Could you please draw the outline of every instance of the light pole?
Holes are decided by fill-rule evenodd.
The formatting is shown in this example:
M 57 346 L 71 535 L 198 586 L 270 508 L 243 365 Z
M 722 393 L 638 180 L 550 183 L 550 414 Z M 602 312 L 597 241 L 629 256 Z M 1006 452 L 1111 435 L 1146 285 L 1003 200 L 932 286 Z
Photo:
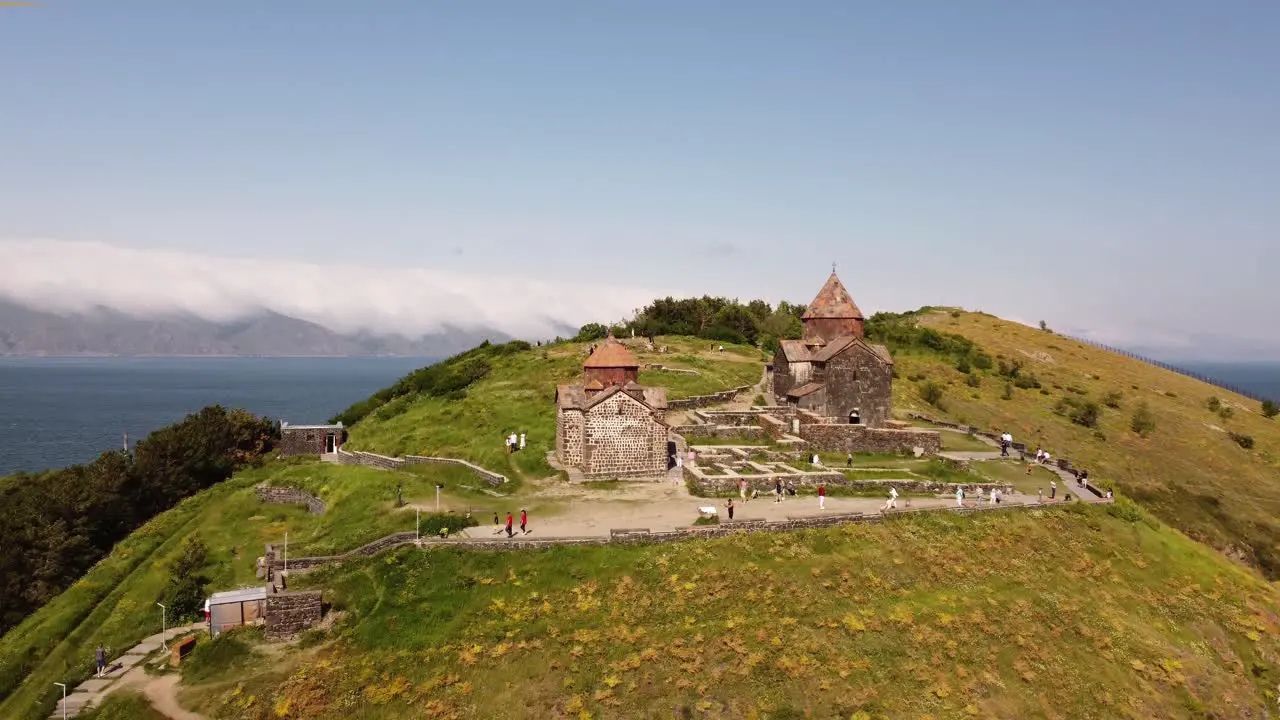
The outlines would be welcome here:
M 420 538 L 420 508 L 415 507 L 415 541 L 418 541 Z
M 288 538 L 288 534 L 286 530 L 284 538 L 283 561 L 283 570 L 286 575 L 287 573 L 287 560 Z
M 440 509 L 440 497 L 441 489 L 443 488 L 443 484 L 436 484 L 436 512 L 438 513 Z
M 167 644 L 166 640 L 167 628 L 167 618 L 166 620 L 167 609 L 164 604 L 158 602 L 155 604 L 162 609 L 162 649 L 167 651 Z
M 66 699 L 67 685 L 63 683 L 59 683 L 55 682 L 54 684 L 62 688 L 62 716 L 63 720 L 66 720 L 67 716 L 67 708 Z

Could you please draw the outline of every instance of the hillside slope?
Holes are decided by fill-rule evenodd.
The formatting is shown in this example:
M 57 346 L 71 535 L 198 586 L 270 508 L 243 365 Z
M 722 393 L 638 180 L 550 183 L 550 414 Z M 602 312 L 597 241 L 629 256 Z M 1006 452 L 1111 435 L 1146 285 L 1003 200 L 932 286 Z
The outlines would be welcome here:
M 1007 429 L 1031 448 L 1041 447 L 1089 471 L 1091 478 L 1110 483 L 1173 526 L 1217 548 L 1257 565 L 1270 578 L 1280 577 L 1280 419 L 1263 419 L 1257 402 L 1148 364 L 1076 342 L 1064 337 L 983 314 L 937 311 L 923 315 L 921 325 L 968 338 L 993 358 L 991 370 L 970 367 L 969 374 L 957 370 L 954 362 L 931 352 L 898 351 L 894 403 L 899 410 L 915 409 L 984 428 Z M 1055 410 L 1064 399 L 1079 406 L 1095 402 L 1100 413 L 1095 428 L 1081 425 Z M 1022 364 L 1023 386 L 1031 374 L 1041 387 L 1020 388 L 998 372 L 1001 361 L 1010 366 L 1016 361 Z M 1147 408 L 1155 426 L 1145 437 L 1132 430 L 1133 415 L 1142 405 Z M 944 387 L 942 410 L 923 401 L 920 391 L 931 381 Z M 1231 438 L 1231 432 L 1253 438 L 1253 449 L 1244 449 Z M 1209 398 L 1216 398 L 1228 411 L 1210 411 Z M 969 386 L 970 377 L 978 377 L 979 387 Z

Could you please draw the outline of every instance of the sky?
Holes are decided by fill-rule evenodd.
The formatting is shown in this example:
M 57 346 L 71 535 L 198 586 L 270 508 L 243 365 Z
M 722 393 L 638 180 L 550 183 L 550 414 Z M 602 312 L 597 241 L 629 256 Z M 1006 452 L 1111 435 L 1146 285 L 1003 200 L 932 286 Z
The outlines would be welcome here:
M 572 323 L 620 319 L 655 294 L 709 294 L 808 302 L 834 264 L 864 312 L 949 304 L 1171 356 L 1279 359 L 1280 245 L 1280 2 L 1152 0 L 1017 3 L 988 1 L 674 2 L 450 2 L 49 0 L 40 6 L 0 8 L 0 294 L 50 308 L 98 302 L 143 313 L 182 308 L 210 315 L 258 305 L 349 325 L 410 330 L 497 317 L 518 330 L 547 318 Z

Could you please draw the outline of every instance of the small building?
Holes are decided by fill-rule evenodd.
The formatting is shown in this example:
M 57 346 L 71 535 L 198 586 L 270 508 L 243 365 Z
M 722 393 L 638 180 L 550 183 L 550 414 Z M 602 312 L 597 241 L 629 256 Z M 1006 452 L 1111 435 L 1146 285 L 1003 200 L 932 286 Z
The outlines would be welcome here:
M 557 428 L 556 433 L 556 457 L 564 466 L 579 468 L 587 478 L 663 477 L 668 467 L 669 448 L 668 443 L 669 430 L 664 418 L 667 407 L 666 388 L 645 387 L 638 384 L 639 363 L 627 348 L 610 335 L 592 353 L 585 362 L 583 384 L 559 385 L 556 391 Z
M 337 452 L 346 441 L 349 435 L 341 422 L 334 425 L 294 425 L 281 421 L 281 435 L 280 451 L 282 455 L 319 455 Z
M 210 635 L 215 637 L 225 630 L 239 626 L 257 624 L 265 621 L 265 604 L 267 592 L 265 587 L 253 587 L 236 590 L 214 593 L 206 600 L 205 609 Z
M 773 391 L 779 402 L 829 418 L 832 422 L 864 425 L 876 428 L 884 427 L 891 418 L 893 359 L 885 346 L 867 343 L 864 337 L 864 317 L 837 276 L 834 270 L 802 317 L 804 328 L 801 340 L 783 340 L 774 358 L 772 377 Z

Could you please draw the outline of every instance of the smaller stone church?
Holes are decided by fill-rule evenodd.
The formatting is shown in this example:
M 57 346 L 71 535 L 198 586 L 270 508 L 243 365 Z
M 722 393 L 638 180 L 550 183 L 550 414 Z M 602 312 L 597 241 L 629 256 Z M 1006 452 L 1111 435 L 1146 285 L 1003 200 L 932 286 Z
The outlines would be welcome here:
M 834 271 L 802 316 L 803 331 L 801 340 L 783 340 L 774 358 L 773 389 L 779 402 L 828 418 L 832 422 L 864 425 L 873 428 L 882 428 L 891 420 L 893 360 L 888 350 L 882 345 L 868 343 L 864 337 L 864 317 Z
M 667 470 L 668 450 L 668 427 L 665 422 L 667 403 L 666 388 L 640 386 L 638 382 L 639 363 L 631 352 L 610 335 L 595 348 L 584 364 L 584 375 L 582 384 L 560 385 L 556 391 L 556 457 L 563 466 L 578 468 L 588 478 L 617 478 L 662 477 Z

